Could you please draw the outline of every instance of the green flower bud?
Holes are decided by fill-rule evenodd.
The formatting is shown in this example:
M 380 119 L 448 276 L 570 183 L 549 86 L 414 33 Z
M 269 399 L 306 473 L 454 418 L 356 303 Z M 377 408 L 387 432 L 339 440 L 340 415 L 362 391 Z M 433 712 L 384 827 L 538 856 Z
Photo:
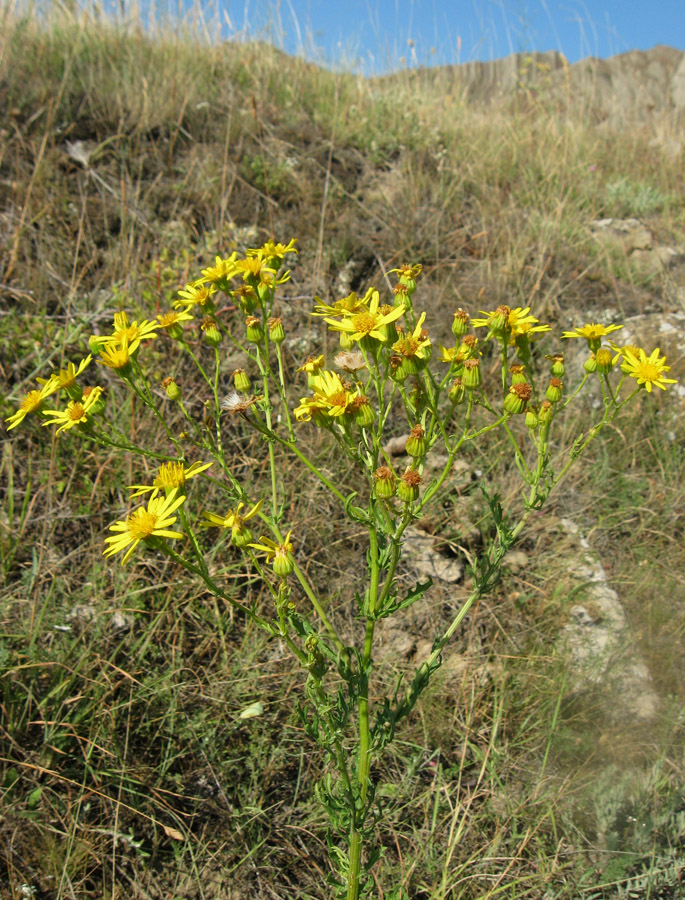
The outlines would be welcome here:
M 364 395 L 360 395 L 352 402 L 351 407 L 354 412 L 354 420 L 358 427 L 363 428 L 368 428 L 372 426 L 376 418 L 376 413 L 370 403 L 368 397 Z
M 387 466 L 381 466 L 374 472 L 375 488 L 375 493 L 378 498 L 385 499 L 389 499 L 395 495 L 397 487 L 397 480 L 395 475 L 391 468 Z
M 201 328 L 204 334 L 205 339 L 212 347 L 218 347 L 221 342 L 222 336 L 217 324 L 212 318 L 205 318 L 201 324 Z
M 525 366 L 520 364 L 516 364 L 511 366 L 510 370 L 512 374 L 512 385 L 524 383 L 527 383 L 527 378 L 525 368 Z
M 166 395 L 171 401 L 180 401 L 182 396 L 181 389 L 172 377 L 167 377 L 162 380 L 162 385 L 165 389 Z
M 426 455 L 427 449 L 427 443 L 425 437 L 425 431 L 421 425 L 417 423 L 411 430 L 406 447 L 406 452 L 411 456 L 415 458 L 420 458 Z
M 591 355 L 585 362 L 583 367 L 587 374 L 594 374 L 597 370 L 597 363 L 596 358 L 594 353 L 591 353 Z
M 473 390 L 481 386 L 481 379 L 480 360 L 471 358 L 465 360 L 463 365 L 464 369 L 462 379 L 464 386 L 467 390 Z
M 280 344 L 285 340 L 285 333 L 281 317 L 275 317 L 268 320 L 269 334 L 269 338 L 273 343 Z
M 597 366 L 596 371 L 600 374 L 604 375 L 609 373 L 613 367 L 612 352 L 607 348 L 599 348 L 595 354 L 595 358 Z
M 553 377 L 550 382 L 545 395 L 547 400 L 551 403 L 556 403 L 561 400 L 563 388 L 563 384 L 560 379 Z
M 466 390 L 463 384 L 463 381 L 461 377 L 456 377 L 448 393 L 449 400 L 455 404 L 460 404 L 466 401 Z
M 250 379 L 244 369 L 240 368 L 233 371 L 233 378 L 235 389 L 239 392 L 245 394 L 250 393 L 251 385 Z
M 280 547 L 275 554 L 272 564 L 273 571 L 278 577 L 285 578 L 293 572 L 294 568 L 294 558 L 290 552 L 285 550 L 283 547 Z
M 532 389 L 530 385 L 526 383 L 518 383 L 511 386 L 505 398 L 503 406 L 505 412 L 515 415 L 522 414 L 525 410 L 526 406 L 532 395 Z
M 253 316 L 247 316 L 245 320 L 246 326 L 246 339 L 252 343 L 259 343 L 263 337 L 263 332 L 261 320 L 257 317 Z
M 462 337 L 467 333 L 469 327 L 470 317 L 468 313 L 460 307 L 454 314 L 454 317 L 452 325 L 452 332 L 457 338 Z
M 537 411 L 533 409 L 529 408 L 526 412 L 525 419 L 525 425 L 528 429 L 533 430 L 537 428 L 539 424 L 538 419 Z
M 233 545 L 239 548 L 245 548 L 253 539 L 253 535 L 249 528 L 243 524 L 238 525 L 234 525 L 231 530 L 231 541 Z
M 400 478 L 397 489 L 398 496 L 404 503 L 414 502 L 418 499 L 419 493 L 419 485 L 422 479 L 419 473 L 415 469 L 408 468 Z
M 552 376 L 562 379 L 565 373 L 564 356 L 560 354 L 546 356 L 552 363 L 550 371 Z
M 107 342 L 100 336 L 94 335 L 90 335 L 88 341 L 89 349 L 93 355 L 98 355 L 105 346 Z

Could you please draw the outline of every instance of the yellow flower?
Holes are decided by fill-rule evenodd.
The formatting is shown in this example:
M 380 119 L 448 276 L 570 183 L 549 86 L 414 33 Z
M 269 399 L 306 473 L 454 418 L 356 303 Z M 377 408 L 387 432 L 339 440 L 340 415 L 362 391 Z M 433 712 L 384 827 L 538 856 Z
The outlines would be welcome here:
M 224 259 L 217 255 L 215 258 L 215 265 L 202 270 L 203 279 L 198 280 L 197 285 L 203 281 L 207 281 L 214 285 L 218 285 L 223 289 L 227 282 L 237 274 L 238 270 L 236 263 L 237 257 L 237 253 L 233 252 L 229 257 Z
M 186 310 L 184 309 L 180 311 L 172 310 L 165 313 L 158 314 L 157 318 L 161 327 L 167 329 L 184 322 L 192 321 L 194 317 Z
M 301 367 L 297 368 L 297 372 L 305 372 L 308 374 L 315 374 L 322 370 L 325 363 L 325 355 L 320 355 L 316 357 L 309 357 Z
M 261 248 L 253 249 L 248 249 L 246 253 L 247 257 L 257 257 L 258 259 L 265 260 L 277 259 L 282 260 L 287 253 L 299 253 L 296 247 L 297 239 L 291 239 L 287 245 L 280 242 L 276 243 L 270 238 Z
M 212 527 L 232 528 L 241 526 L 243 522 L 250 520 L 258 514 L 264 501 L 260 500 L 246 513 L 242 515 L 241 510 L 247 505 L 242 502 L 238 504 L 235 510 L 229 510 L 226 516 L 220 516 L 216 514 L 204 511 L 203 515 L 207 521 L 201 523 L 203 527 L 207 528 Z
M 590 350 L 595 351 L 601 346 L 601 338 L 617 330 L 621 329 L 624 325 L 618 325 L 612 324 L 607 326 L 591 323 L 575 329 L 571 331 L 563 332 L 562 338 L 575 338 L 582 337 L 586 339 Z
M 105 550 L 103 556 L 110 557 L 129 547 L 121 563 L 126 563 L 140 542 L 156 537 L 182 538 L 184 534 L 169 529 L 178 519 L 173 513 L 185 502 L 186 497 L 174 490 L 166 497 L 158 497 L 150 498 L 146 507 L 140 507 L 125 519 L 116 522 L 108 529 L 116 534 L 106 538 L 105 543 L 109 545 Z
M 392 350 L 397 354 L 402 356 L 407 360 L 415 361 L 419 359 L 418 367 L 430 359 L 431 351 L 431 341 L 423 327 L 423 323 L 427 314 L 423 311 L 413 331 L 406 335 L 401 333 L 398 340 L 392 346 Z
M 283 542 L 279 544 L 268 538 L 262 536 L 260 539 L 261 543 L 253 544 L 249 544 L 249 546 L 261 552 L 266 554 L 267 562 L 272 563 L 274 571 L 279 577 L 284 577 L 292 572 L 294 568 L 293 546 L 290 540 L 292 528 L 287 534 Z
M 365 296 L 361 298 L 357 296 L 355 291 L 331 305 L 326 304 L 319 298 L 315 296 L 315 308 L 311 315 L 318 316 L 335 316 L 344 315 L 361 311 L 367 309 L 374 293 L 374 288 L 369 288 Z
M 132 498 L 152 492 L 150 497 L 154 497 L 163 490 L 166 494 L 173 489 L 181 490 L 186 481 L 211 467 L 213 463 L 204 464 L 198 461 L 186 468 L 182 462 L 170 462 L 164 463 L 158 468 L 158 473 L 151 486 L 145 485 L 130 485 L 128 489 L 133 491 Z
M 66 369 L 60 369 L 59 372 L 50 374 L 49 379 L 37 378 L 38 382 L 45 386 L 46 396 L 56 392 L 61 389 L 65 389 L 67 392 L 73 389 L 77 377 L 82 373 L 92 360 L 92 355 L 89 354 L 86 358 L 81 360 L 77 368 L 72 362 L 69 362 Z
M 344 313 L 344 318 L 339 322 L 330 318 L 324 319 L 329 325 L 330 330 L 346 333 L 352 340 L 361 341 L 366 338 L 370 338 L 385 342 L 388 337 L 385 326 L 398 319 L 405 313 L 405 307 L 401 305 L 384 314 L 378 310 L 380 300 L 378 291 L 374 290 L 371 297 L 371 301 L 368 308 L 358 312 L 350 312 Z
M 114 333 L 97 339 L 107 346 L 117 345 L 121 346 L 126 339 L 128 346 L 129 354 L 135 353 L 141 341 L 156 338 L 156 332 L 161 326 L 157 323 L 152 321 L 130 322 L 125 311 L 114 313 Z
M 303 398 L 293 412 L 298 421 L 309 421 L 316 410 L 324 411 L 329 417 L 339 417 L 348 412 L 350 406 L 358 395 L 357 391 L 351 392 L 346 389 L 337 373 L 325 370 L 312 377 L 312 384 L 315 395 L 311 398 Z
M 536 332 L 542 332 L 550 330 L 550 325 L 538 325 L 539 320 L 530 314 L 530 307 L 519 307 L 513 308 L 503 305 L 490 312 L 480 311 L 488 318 L 482 319 L 472 319 L 471 324 L 475 327 L 489 327 L 492 331 L 499 332 L 506 331 L 512 339 L 522 335 L 529 335 Z
M 8 431 L 18 426 L 28 414 L 38 411 L 41 407 L 44 399 L 52 393 L 51 389 L 46 391 L 47 385 L 44 385 L 42 389 L 38 390 L 33 390 L 27 393 L 21 403 L 18 410 L 4 420 L 10 423 L 7 428 Z
M 184 309 L 188 310 L 196 305 L 200 305 L 203 309 L 211 299 L 213 295 L 217 292 L 217 288 L 215 284 L 204 285 L 201 281 L 198 283 L 188 283 L 185 289 L 178 292 L 178 298 L 173 305 L 176 309 Z
M 647 392 L 651 393 L 653 386 L 666 390 L 666 385 L 677 383 L 677 379 L 665 378 L 663 373 L 670 371 L 670 366 L 665 365 L 666 357 L 659 357 L 659 348 L 655 348 L 649 356 L 640 347 L 637 354 L 627 349 L 623 350 L 627 375 L 636 379 L 639 386 L 644 386 Z
M 79 424 L 88 422 L 89 418 L 88 414 L 92 408 L 97 402 L 104 389 L 100 387 L 94 387 L 82 401 L 70 401 L 65 410 L 46 410 L 42 412 L 44 416 L 52 417 L 52 419 L 43 423 L 43 426 L 56 425 L 61 425 L 57 430 L 57 434 L 75 427 Z
M 101 350 L 99 362 L 104 365 L 117 371 L 122 377 L 127 375 L 131 367 L 131 351 L 128 344 L 128 340 L 124 339 L 121 345 L 114 344 L 105 347 Z

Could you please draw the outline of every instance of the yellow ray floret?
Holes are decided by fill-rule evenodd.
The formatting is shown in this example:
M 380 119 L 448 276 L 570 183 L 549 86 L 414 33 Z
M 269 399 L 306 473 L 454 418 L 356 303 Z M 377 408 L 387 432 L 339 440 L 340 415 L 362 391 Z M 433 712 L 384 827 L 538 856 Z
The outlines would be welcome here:
M 636 354 L 627 348 L 623 351 L 625 371 L 630 377 L 635 378 L 639 386 L 643 386 L 649 394 L 654 386 L 666 391 L 666 385 L 678 383 L 676 379 L 666 378 L 663 373 L 670 371 L 671 367 L 666 365 L 666 356 L 659 357 L 659 348 L 655 348 L 648 357 L 643 349 L 639 348 Z
M 54 391 L 48 390 L 46 384 L 39 390 L 33 390 L 28 392 L 24 397 L 17 411 L 5 419 L 6 422 L 10 423 L 7 428 L 8 431 L 18 426 L 28 414 L 36 412 L 40 410 L 46 397 Z
M 206 464 L 197 461 L 186 468 L 182 462 L 168 462 L 161 465 L 152 485 L 130 485 L 128 489 L 133 491 L 132 498 L 150 493 L 153 498 L 162 491 L 166 492 L 176 488 L 180 490 L 189 479 L 205 471 L 214 464 L 210 462 Z
M 207 303 L 217 291 L 216 284 L 203 284 L 201 280 L 199 283 L 188 283 L 184 290 L 178 291 L 178 297 L 172 306 L 177 309 L 183 309 L 187 310 L 197 305 L 204 307 Z
M 185 501 L 185 495 L 178 495 L 178 490 L 174 490 L 166 497 L 157 497 L 149 499 L 147 506 L 138 508 L 124 520 L 117 521 L 108 529 L 114 533 L 105 539 L 107 546 L 103 555 L 109 558 L 126 549 L 126 551 L 121 563 L 125 564 L 141 541 L 146 541 L 154 537 L 182 538 L 184 534 L 169 529 L 178 520 L 174 513 Z
M 247 505 L 242 502 L 238 504 L 235 510 L 230 509 L 224 517 L 207 511 L 203 512 L 205 520 L 200 526 L 207 528 L 212 527 L 218 527 L 230 529 L 236 528 L 240 529 L 243 523 L 255 517 L 260 511 L 263 501 L 259 500 L 245 515 L 241 511 Z
M 332 331 L 345 332 L 352 340 L 360 341 L 366 338 L 371 338 L 381 341 L 387 341 L 388 337 L 386 326 L 400 318 L 405 312 L 405 305 L 400 305 L 385 313 L 379 312 L 379 304 L 380 300 L 378 291 L 374 289 L 368 308 L 357 312 L 346 312 L 341 322 L 331 318 L 325 319 Z
M 309 421 L 317 410 L 322 412 L 331 417 L 343 416 L 349 410 L 350 406 L 358 395 L 358 391 L 352 392 L 345 387 L 337 373 L 325 370 L 312 376 L 311 384 L 314 394 L 312 398 L 302 398 L 299 406 L 295 408 L 294 413 L 297 421 Z
M 80 361 L 77 368 L 73 362 L 68 363 L 66 369 L 60 369 L 59 372 L 50 374 L 49 379 L 37 378 L 37 381 L 44 386 L 47 392 L 46 395 L 54 393 L 61 389 L 68 390 L 74 385 L 77 377 L 85 370 L 92 360 L 93 356 L 89 354 L 88 356 Z
M 43 422 L 43 426 L 58 425 L 57 434 L 88 422 L 90 412 L 99 399 L 103 391 L 103 387 L 95 387 L 80 401 L 71 401 L 64 410 L 46 410 L 42 412 L 44 416 L 52 417 L 50 421 Z
M 130 321 L 126 312 L 122 311 L 114 314 L 114 332 L 110 335 L 97 337 L 100 343 L 109 347 L 114 346 L 121 346 L 127 340 L 129 353 L 134 353 L 142 341 L 156 338 L 156 332 L 161 327 L 158 322 L 144 320 L 140 322 Z

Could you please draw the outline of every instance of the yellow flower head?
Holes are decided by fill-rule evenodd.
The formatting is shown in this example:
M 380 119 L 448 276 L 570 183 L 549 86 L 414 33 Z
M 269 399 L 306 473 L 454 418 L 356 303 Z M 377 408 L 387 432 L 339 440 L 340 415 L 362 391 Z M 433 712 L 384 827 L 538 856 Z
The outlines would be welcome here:
M 247 257 L 255 257 L 262 260 L 268 260 L 277 259 L 280 263 L 285 255 L 289 253 L 299 253 L 296 247 L 297 239 L 291 239 L 287 245 L 279 242 L 277 243 L 270 239 L 260 248 L 254 249 L 248 249 L 246 253 Z
M 185 322 L 192 321 L 194 317 L 185 309 L 180 310 L 182 311 L 171 310 L 157 315 L 160 327 L 167 329 Z
M 133 491 L 132 498 L 149 493 L 154 497 L 161 492 L 168 493 L 175 488 L 180 492 L 184 486 L 186 481 L 211 467 L 212 463 L 204 464 L 198 461 L 186 468 L 181 462 L 168 462 L 161 465 L 152 485 L 131 485 L 128 489 Z
M 49 379 L 37 378 L 37 381 L 45 387 L 46 392 L 46 396 L 55 393 L 59 390 L 63 389 L 69 392 L 74 388 L 77 377 L 85 370 L 92 360 L 92 355 L 89 354 L 86 358 L 81 360 L 77 368 L 72 362 L 69 362 L 66 369 L 60 369 L 59 372 L 50 374 Z
M 90 412 L 99 399 L 103 391 L 102 387 L 95 387 L 90 390 L 87 396 L 80 401 L 70 401 L 65 410 L 43 410 L 43 416 L 52 417 L 50 421 L 43 422 L 43 426 L 58 425 L 57 434 L 71 429 L 80 424 L 88 423 Z
M 202 270 L 203 281 L 207 281 L 224 289 L 227 284 L 238 272 L 238 268 L 236 264 L 237 257 L 237 253 L 233 252 L 229 257 L 224 259 L 217 255 L 215 258 L 215 265 Z
M 659 357 L 659 348 L 655 348 L 648 357 L 644 349 L 640 348 L 636 354 L 627 349 L 624 350 L 625 370 L 629 376 L 636 379 L 638 385 L 643 386 L 649 394 L 654 386 L 666 391 L 666 385 L 678 383 L 676 379 L 666 378 L 663 373 L 670 371 L 671 367 L 666 365 L 666 356 Z
M 311 315 L 318 316 L 337 316 L 351 314 L 367 309 L 370 303 L 374 293 L 374 289 L 370 287 L 364 297 L 358 297 L 354 291 L 345 297 L 337 301 L 331 305 L 325 304 L 319 297 L 315 297 L 315 308 Z
M 602 337 L 622 328 L 624 326 L 612 324 L 607 326 L 591 323 L 575 329 L 571 331 L 563 332 L 562 338 L 575 338 L 582 337 L 586 339 L 590 350 L 595 351 L 600 347 Z
M 202 513 L 206 521 L 200 524 L 205 528 L 216 527 L 241 530 L 244 522 L 248 521 L 258 515 L 263 502 L 261 500 L 246 513 L 241 512 L 246 505 L 241 501 L 234 510 L 230 509 L 224 517 L 207 511 Z
M 105 347 L 101 350 L 99 362 L 104 365 L 113 369 L 123 376 L 127 375 L 131 367 L 131 349 L 126 338 L 120 345 L 114 344 Z
M 217 292 L 217 288 L 215 284 L 205 284 L 201 281 L 198 283 L 189 283 L 184 290 L 178 291 L 178 297 L 173 306 L 177 309 L 182 309 L 189 310 L 198 304 L 204 310 L 206 306 L 212 304 L 211 298 Z
M 318 410 L 331 417 L 340 417 L 349 411 L 351 405 L 358 395 L 358 391 L 351 392 L 343 384 L 337 373 L 325 370 L 313 377 L 312 382 L 314 393 L 313 398 L 303 398 L 294 411 L 297 421 L 308 421 L 312 418 L 312 414 Z
M 321 371 L 325 364 L 325 355 L 320 355 L 316 357 L 310 357 L 304 362 L 302 366 L 297 369 L 298 372 L 305 372 L 308 374 L 315 374 Z
M 422 361 L 427 361 L 430 357 L 431 349 L 431 341 L 423 327 L 423 323 L 427 315 L 423 311 L 413 331 L 406 335 L 400 334 L 398 341 L 393 344 L 392 348 L 395 353 L 408 359 L 417 358 Z
M 146 507 L 140 507 L 124 520 L 120 520 L 111 525 L 109 530 L 116 533 L 104 539 L 107 546 L 103 555 L 110 557 L 128 548 L 121 563 L 125 564 L 141 541 L 147 541 L 154 537 L 182 538 L 184 534 L 169 529 L 177 520 L 175 512 L 185 501 L 185 495 L 179 495 L 177 490 L 173 490 L 167 497 L 154 497 L 149 499 Z
M 117 345 L 121 346 L 126 340 L 129 354 L 133 354 L 138 348 L 142 340 L 146 340 L 155 338 L 160 325 L 152 321 L 130 322 L 125 311 L 114 313 L 114 332 L 109 336 L 99 337 L 99 341 L 107 346 Z
M 368 338 L 385 342 L 389 338 L 385 326 L 398 319 L 404 314 L 406 308 L 402 305 L 395 307 L 385 313 L 379 311 L 379 304 L 380 300 L 378 291 L 374 289 L 368 308 L 357 312 L 344 312 L 344 318 L 340 321 L 330 318 L 325 319 L 332 331 L 344 332 L 351 340 L 360 341 Z
M 22 400 L 18 410 L 4 420 L 10 423 L 7 428 L 8 431 L 18 426 L 28 414 L 38 411 L 41 407 L 45 398 L 53 392 L 46 389 L 48 385 L 44 385 L 41 390 L 33 390 L 27 393 Z

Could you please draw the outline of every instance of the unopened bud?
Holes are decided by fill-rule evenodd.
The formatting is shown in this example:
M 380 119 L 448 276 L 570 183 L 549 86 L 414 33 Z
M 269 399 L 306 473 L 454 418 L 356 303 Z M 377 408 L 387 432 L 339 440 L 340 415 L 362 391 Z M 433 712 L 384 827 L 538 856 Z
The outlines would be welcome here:
M 233 372 L 233 378 L 235 389 L 239 392 L 245 394 L 250 393 L 251 383 L 250 379 L 245 370 L 240 367 Z
M 259 343 L 263 337 L 263 332 L 261 320 L 255 316 L 247 316 L 245 320 L 246 328 L 246 336 L 247 340 L 253 343 Z
M 181 400 L 182 394 L 181 389 L 172 377 L 167 377 L 162 380 L 162 385 L 165 389 L 166 395 L 170 400 L 177 402 Z
M 280 344 L 285 340 L 285 334 L 282 319 L 278 317 L 268 319 L 269 337 L 273 343 Z
M 407 503 L 417 501 L 419 494 L 419 485 L 422 479 L 418 471 L 410 468 L 400 477 L 397 489 L 398 498 Z
M 392 469 L 388 466 L 381 466 L 374 472 L 375 486 L 375 492 L 377 497 L 383 499 L 388 499 L 394 496 L 396 492 L 396 477 Z
M 426 455 L 427 449 L 427 443 L 425 437 L 425 431 L 421 425 L 417 423 L 411 430 L 410 435 L 407 441 L 406 452 L 411 456 L 415 458 L 420 458 Z
M 462 337 L 467 333 L 469 327 L 470 317 L 468 313 L 461 308 L 458 308 L 454 315 L 452 326 L 452 332 L 457 338 Z

